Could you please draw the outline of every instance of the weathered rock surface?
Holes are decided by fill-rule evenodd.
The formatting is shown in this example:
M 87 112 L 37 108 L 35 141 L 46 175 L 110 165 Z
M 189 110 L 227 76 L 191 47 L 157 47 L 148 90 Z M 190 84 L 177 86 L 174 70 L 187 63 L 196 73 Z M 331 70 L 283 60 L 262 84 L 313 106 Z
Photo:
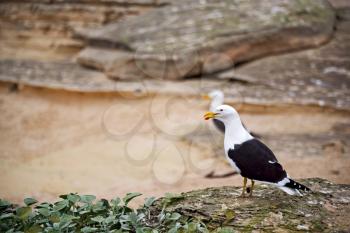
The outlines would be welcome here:
M 350 106 L 350 43 L 350 20 L 341 20 L 337 25 L 335 36 L 330 43 L 319 48 L 300 52 L 261 59 L 238 68 L 239 69 L 232 69 L 218 75 L 219 78 L 224 78 L 238 80 L 244 82 L 268 86 L 285 92 L 284 98 L 289 98 L 295 102 L 301 102 L 323 106 L 327 106 L 331 105 L 340 108 L 349 108 Z
M 333 101 L 320 102 L 325 98 L 321 96 L 316 97 L 310 103 L 311 96 L 302 96 L 299 98 L 292 98 L 287 95 L 285 91 L 261 84 L 252 84 L 248 85 L 243 82 L 233 82 L 229 80 L 222 80 L 205 78 L 197 79 L 190 79 L 181 81 L 159 80 L 154 80 L 150 79 L 130 81 L 117 81 L 107 78 L 104 73 L 87 69 L 71 62 L 45 62 L 18 60 L 0 60 L 0 81 L 23 84 L 33 86 L 84 92 L 127 92 L 145 95 L 157 93 L 158 94 L 190 95 L 198 96 L 211 90 L 216 89 L 220 89 L 224 91 L 226 96 L 225 103 L 243 103 L 264 106 L 284 107 L 290 105 L 313 105 L 332 108 L 346 111 L 350 110 L 349 104 L 338 105 Z
M 219 232 L 224 228 L 229 232 L 295 232 L 299 231 L 316 232 L 348 232 L 350 229 L 349 217 L 350 219 L 350 185 L 342 185 L 334 184 L 322 179 L 314 178 L 300 181 L 314 191 L 302 197 L 290 196 L 275 188 L 263 185 L 257 186 L 253 198 L 239 198 L 241 187 L 226 187 L 210 188 L 183 193 L 182 196 L 175 199 L 166 207 L 166 210 L 179 212 L 183 215 L 200 219 L 204 222 L 207 223 L 211 230 Z M 153 211 L 155 216 L 160 212 L 163 206 L 161 198 L 156 204 Z
M 177 82 L 162 80 L 154 80 L 132 81 L 129 82 L 112 80 L 106 77 L 104 73 L 85 68 L 75 63 L 69 62 L 46 62 L 22 60 L 17 60 L 5 59 L 0 61 L 0 81 L 8 82 L 33 86 L 84 92 L 137 92 L 145 95 L 155 93 L 160 93 L 187 95 L 200 95 L 203 87 L 213 88 L 218 86 L 217 82 L 210 80 L 203 80 L 203 83 L 196 80 L 189 80 L 181 82 Z M 240 97 L 239 93 L 236 93 L 238 98 Z
M 329 1 L 332 5 L 335 8 L 339 8 L 350 7 L 350 2 L 347 0 L 329 0 Z
M 16 59 L 17 57 L 26 58 L 26 48 L 18 49 L 19 38 L 26 38 L 33 42 L 31 36 L 25 37 L 19 32 L 18 37 L 3 39 L 10 34 L 0 33 L 2 43 L 7 46 L 7 42 L 14 41 L 12 47 L 0 46 L 0 51 L 9 49 L 16 54 L 9 59 L 0 59 L 0 80 L 37 86 L 87 92 L 112 92 L 117 91 L 151 93 L 163 93 L 183 95 L 198 95 L 213 89 L 222 89 L 225 93 L 227 103 L 244 103 L 261 105 L 278 106 L 290 104 L 325 106 L 343 110 L 350 110 L 348 91 L 349 87 L 349 52 L 349 8 L 337 8 L 337 15 L 338 19 L 336 32 L 331 42 L 320 48 L 263 59 L 242 66 L 233 73 L 229 71 L 195 79 L 187 79 L 180 81 L 145 79 L 141 80 L 115 81 L 108 79 L 105 73 L 84 68 L 72 62 L 62 61 L 57 61 L 57 52 L 54 56 L 55 60 L 51 62 L 38 62 L 30 52 L 31 60 Z M 135 56 L 127 51 L 89 47 L 81 52 L 86 64 L 102 70 L 111 64 L 112 70 L 116 69 L 127 79 L 145 76 L 162 77 L 169 66 L 158 67 L 159 62 L 153 59 L 147 59 L 149 55 L 141 55 L 150 66 L 151 70 L 144 70 L 141 63 L 135 63 L 141 69 L 133 69 Z M 174 66 L 178 75 L 185 76 L 188 70 L 195 66 L 190 59 L 179 65 Z M 40 56 L 47 51 L 38 47 L 34 50 Z M 14 12 L 13 20 L 19 19 L 20 14 Z M 7 58 L 9 54 L 5 51 L 0 57 Z M 0 27 L 0 32 L 4 32 L 8 29 Z M 0 3 L 0 8 L 5 5 L 10 3 Z M 66 50 L 58 46 L 60 52 Z M 70 19 L 64 22 L 75 22 Z M 57 20 L 57 16 L 49 20 Z M 39 22 L 32 19 L 31 23 Z M 63 70 L 68 71 L 62 76 Z M 53 45 L 47 45 L 55 50 Z M 45 60 L 51 60 L 45 55 Z M 191 73 L 197 70 L 192 68 Z M 50 41 L 46 36 L 45 41 Z M 53 28 L 47 31 L 52 32 Z M 39 37 L 43 36 L 39 32 Z M 227 79 L 217 79 L 219 77 Z
M 106 89 L 113 92 L 114 82 L 104 77 L 106 76 L 102 73 L 85 69 L 73 63 L 63 62 L 39 62 L 31 61 L 9 60 L 2 60 L 0 63 L 0 80 L 20 84 L 25 84 L 33 86 L 57 89 L 62 89 L 74 91 L 82 91 L 86 92 L 95 91 L 102 91 Z
M 99 4 L 120 5 L 130 6 L 134 5 L 143 5 L 147 6 L 149 5 L 153 6 L 162 5 L 170 3 L 169 1 L 165 0 L 99 0 L 101 1 L 93 0 L 30 0 L 25 2 L 44 3 L 51 3 L 49 4 L 55 3 L 76 3 L 95 4 Z M 6 1 L 17 2 L 24 2 L 23 0 L 8 0 Z M 5 1 L 7 0 L 2 0 Z
M 76 38 L 73 38 L 73 31 L 89 29 L 99 27 L 111 22 L 116 22 L 125 18 L 138 15 L 165 4 L 163 0 L 156 1 L 150 0 L 134 0 L 130 1 L 120 0 L 105 0 L 101 1 L 93 0 L 75 0 L 71 1 L 65 0 L 32 0 L 28 1 L 20 0 L 4 0 L 0 2 L 0 58 L 9 58 L 28 59 L 45 61 L 52 60 L 65 60 L 70 59 L 84 46 L 84 42 Z
M 287 1 L 271 0 L 262 2 L 238 0 L 232 1 L 196 1 L 182 0 L 165 7 L 151 11 L 139 17 L 108 25 L 99 29 L 81 32 L 79 36 L 84 38 L 93 46 L 109 48 L 108 53 L 116 52 L 116 56 L 109 56 L 108 63 L 102 56 L 96 56 L 99 52 L 104 55 L 105 51 L 98 48 L 87 48 L 78 58 L 79 63 L 100 69 L 107 73 L 110 77 L 124 79 L 139 79 L 147 77 L 162 79 L 176 79 L 206 73 L 210 73 L 231 67 L 236 62 L 240 62 L 270 54 L 317 46 L 327 41 L 332 34 L 334 22 L 334 12 L 328 1 L 295 0 Z M 111 50 L 111 48 L 118 48 L 128 52 L 121 55 L 119 50 Z M 120 67 L 125 65 L 126 68 L 120 72 Z M 134 75 L 124 75 L 128 73 Z

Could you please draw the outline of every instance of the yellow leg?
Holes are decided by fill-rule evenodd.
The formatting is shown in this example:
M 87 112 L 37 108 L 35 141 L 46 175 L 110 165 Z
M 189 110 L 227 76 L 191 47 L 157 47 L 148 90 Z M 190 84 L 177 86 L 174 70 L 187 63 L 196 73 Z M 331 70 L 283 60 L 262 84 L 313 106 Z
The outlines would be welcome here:
M 243 188 L 242 192 L 241 197 L 245 197 L 246 186 L 247 182 L 247 178 L 245 177 L 244 176 L 243 184 Z
M 255 182 L 254 180 L 251 180 L 251 184 L 249 197 L 252 197 L 253 191 L 254 186 Z

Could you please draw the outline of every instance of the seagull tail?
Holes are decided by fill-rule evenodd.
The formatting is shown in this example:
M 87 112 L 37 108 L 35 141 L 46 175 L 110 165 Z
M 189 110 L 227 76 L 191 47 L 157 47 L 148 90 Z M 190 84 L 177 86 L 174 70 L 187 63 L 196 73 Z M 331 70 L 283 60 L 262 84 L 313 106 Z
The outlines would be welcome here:
M 287 182 L 282 186 L 278 187 L 290 195 L 297 195 L 302 196 L 302 193 L 300 192 L 307 192 L 312 191 L 309 188 L 289 178 L 288 177 L 288 182 Z

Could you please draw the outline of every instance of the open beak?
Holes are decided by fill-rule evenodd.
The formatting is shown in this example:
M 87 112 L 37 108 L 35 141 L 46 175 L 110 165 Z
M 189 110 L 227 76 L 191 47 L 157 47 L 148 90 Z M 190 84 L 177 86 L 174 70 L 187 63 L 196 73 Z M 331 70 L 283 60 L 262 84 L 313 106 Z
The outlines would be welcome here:
M 206 100 L 210 100 L 212 99 L 208 96 L 210 95 L 202 95 L 202 99 Z
M 204 119 L 207 120 L 214 118 L 215 118 L 215 117 L 217 114 L 213 112 L 208 112 L 204 115 Z

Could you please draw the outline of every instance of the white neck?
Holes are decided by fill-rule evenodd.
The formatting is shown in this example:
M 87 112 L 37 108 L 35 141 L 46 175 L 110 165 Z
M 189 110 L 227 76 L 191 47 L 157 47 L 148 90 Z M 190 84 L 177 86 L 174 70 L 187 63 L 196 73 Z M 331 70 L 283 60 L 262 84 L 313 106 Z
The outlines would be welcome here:
M 217 96 L 213 98 L 210 104 L 210 111 L 213 111 L 211 112 L 215 111 L 215 109 L 219 106 L 223 104 L 223 98 L 219 97 L 221 96 Z
M 253 138 L 247 131 L 243 126 L 240 119 L 238 118 L 235 118 L 231 119 L 226 119 L 223 121 L 225 125 L 225 135 L 224 142 L 225 152 L 226 152 L 230 149 L 234 149 L 234 145 L 236 144 L 240 144 L 248 140 L 253 139 Z

